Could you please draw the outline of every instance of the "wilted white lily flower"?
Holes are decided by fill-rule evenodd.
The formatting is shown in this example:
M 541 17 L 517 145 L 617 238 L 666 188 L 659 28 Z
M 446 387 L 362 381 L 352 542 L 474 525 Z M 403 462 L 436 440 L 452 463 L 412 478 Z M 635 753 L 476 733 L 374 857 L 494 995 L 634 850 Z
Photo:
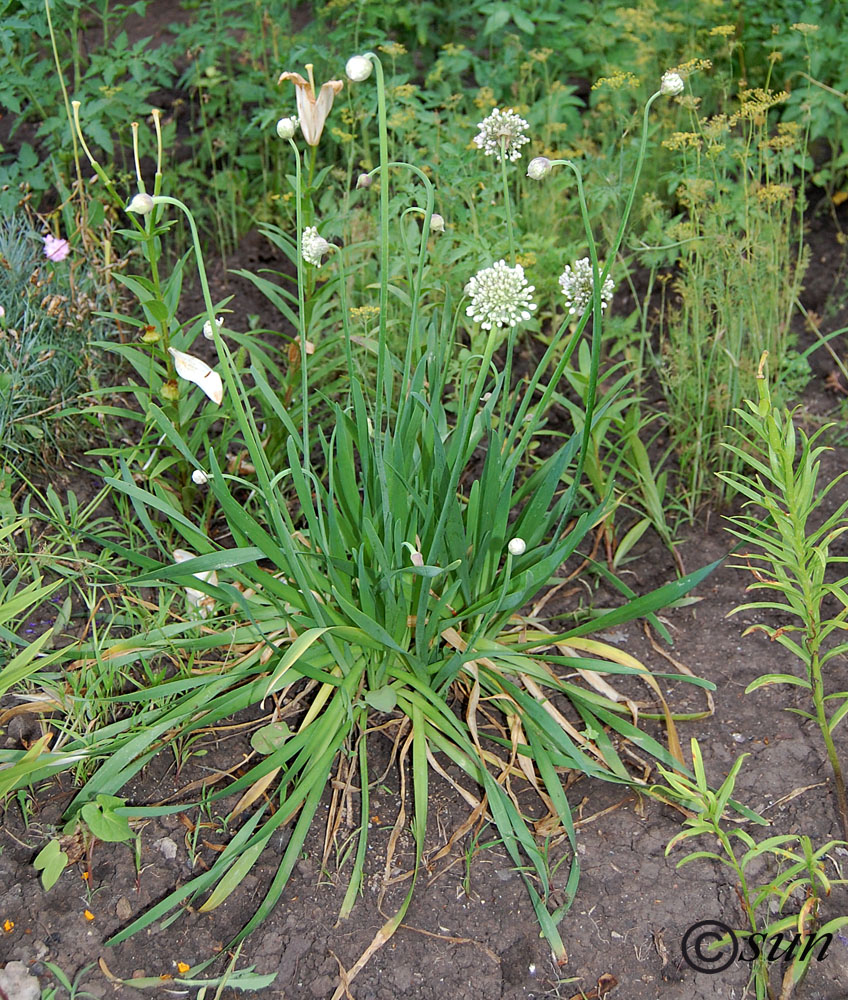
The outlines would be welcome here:
M 429 227 L 432 232 L 437 233 L 445 233 L 445 220 L 439 213 L 433 213 L 431 216 Z
M 508 267 L 503 259 L 491 266 L 481 270 L 466 283 L 464 291 L 471 299 L 471 303 L 466 309 L 466 314 L 481 324 L 482 328 L 490 331 L 492 327 L 515 326 L 520 320 L 529 320 L 537 305 L 530 300 L 535 287 L 527 284 L 522 266 Z
M 214 598 L 194 588 L 185 587 L 187 601 L 192 608 L 196 609 L 200 617 L 206 618 L 214 604 Z M 218 582 L 216 570 L 204 571 L 192 574 L 198 579 L 216 586 Z M 189 550 L 177 549 L 173 553 L 173 558 L 176 563 L 181 563 L 198 557 Z
M 480 131 L 474 138 L 475 144 L 487 155 L 494 156 L 499 163 L 504 158 L 514 161 L 521 157 L 520 148 L 530 141 L 524 130 L 529 128 L 528 122 L 521 118 L 510 108 L 502 112 L 496 107 L 488 117 L 478 124 Z
M 191 473 L 191 478 L 194 483 L 199 486 L 207 485 L 208 481 L 208 475 L 203 469 L 196 469 Z
M 307 227 L 303 232 L 301 250 L 304 261 L 320 268 L 322 264 L 322 258 L 324 254 L 330 251 L 332 245 L 318 234 L 317 227 Z
M 204 338 L 211 341 L 215 339 L 210 320 L 206 320 L 203 326 L 203 330 L 202 331 Z M 222 328 L 224 321 L 224 317 L 216 317 L 215 321 L 218 331 Z
M 521 537 L 513 537 L 508 544 L 508 550 L 511 555 L 516 556 L 522 555 L 526 550 L 526 543 Z
M 592 265 L 590 259 L 586 257 L 576 261 L 573 268 L 567 264 L 563 273 L 558 280 L 566 300 L 566 307 L 570 315 L 581 315 L 592 301 L 594 284 Z M 608 276 L 604 281 L 601 291 L 601 307 L 603 311 L 610 304 L 615 286 L 613 279 Z
M 153 210 L 154 206 L 153 198 L 149 194 L 138 192 L 126 207 L 126 211 L 142 215 L 147 215 Z
M 663 95 L 670 96 L 675 96 L 680 94 L 684 89 L 684 82 L 682 77 L 677 72 L 668 71 L 662 77 L 660 91 Z
M 535 180 L 541 179 L 551 172 L 551 162 L 547 157 L 541 156 L 533 159 L 528 163 L 527 176 Z
M 347 61 L 345 69 L 346 76 L 353 82 L 363 82 L 371 75 L 373 68 L 371 60 L 365 56 L 361 55 L 357 55 L 352 57 Z
M 280 75 L 278 82 L 289 79 L 295 83 L 299 125 L 307 144 L 314 146 L 318 144 L 335 96 L 341 91 L 344 85 L 342 80 L 332 80 L 324 83 L 316 97 L 312 63 L 306 65 L 309 80 L 305 79 L 298 73 L 284 72 Z
M 174 365 L 178 375 L 200 387 L 210 400 L 220 405 L 223 398 L 223 386 L 221 376 L 202 360 L 196 357 L 169 347 L 168 349 L 174 360 Z
M 282 139 L 288 139 L 293 138 L 298 126 L 298 118 L 293 116 L 280 118 L 276 125 L 276 131 L 278 136 Z

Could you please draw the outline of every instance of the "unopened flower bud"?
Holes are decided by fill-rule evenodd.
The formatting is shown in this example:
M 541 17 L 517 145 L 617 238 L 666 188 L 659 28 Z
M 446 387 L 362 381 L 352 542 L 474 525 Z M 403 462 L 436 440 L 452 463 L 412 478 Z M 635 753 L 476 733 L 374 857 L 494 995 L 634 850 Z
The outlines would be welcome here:
M 681 76 L 677 72 L 668 71 L 662 76 L 661 83 L 660 92 L 664 95 L 672 97 L 680 94 L 684 89 L 684 82 Z
M 359 189 L 365 189 L 370 188 L 373 182 L 373 178 L 367 173 L 362 173 L 357 177 L 356 188 Z
M 535 180 L 540 180 L 549 174 L 552 168 L 550 160 L 547 157 L 541 156 L 533 159 L 528 163 L 527 176 Z
M 142 215 L 147 215 L 153 210 L 154 206 L 153 198 L 149 194 L 138 192 L 126 207 L 126 211 L 136 213 Z
M 282 139 L 288 139 L 293 138 L 298 126 L 298 119 L 295 117 L 284 117 L 279 119 L 276 125 L 276 131 L 278 136 Z
M 176 380 L 168 380 L 164 382 L 161 390 L 161 394 L 164 399 L 170 401 L 175 401 L 179 399 L 179 387 Z
M 204 323 L 202 331 L 204 338 L 211 341 L 214 340 L 214 335 L 211 323 L 208 319 Z M 217 329 L 220 331 L 223 325 L 224 319 L 222 316 L 215 319 Z
M 435 233 L 445 233 L 445 220 L 440 214 L 435 213 L 431 215 L 429 229 Z
M 354 82 L 363 82 L 371 75 L 373 68 L 371 61 L 365 56 L 357 55 L 350 58 L 346 63 L 345 72 L 348 78 Z
M 521 537 L 513 537 L 508 544 L 508 550 L 511 555 L 516 556 L 522 555 L 526 550 L 526 543 Z
M 208 476 L 206 472 L 201 469 L 196 469 L 191 473 L 191 478 L 194 483 L 199 486 L 207 485 L 208 481 Z

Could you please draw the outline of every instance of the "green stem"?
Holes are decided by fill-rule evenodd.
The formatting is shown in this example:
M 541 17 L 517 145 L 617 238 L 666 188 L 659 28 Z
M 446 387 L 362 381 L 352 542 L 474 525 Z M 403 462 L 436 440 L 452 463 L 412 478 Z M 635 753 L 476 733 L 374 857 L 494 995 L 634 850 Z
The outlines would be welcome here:
M 824 691 L 818 650 L 811 654 L 810 663 L 810 678 L 812 686 L 812 696 L 816 712 L 816 716 L 822 735 L 834 777 L 837 805 L 843 840 L 848 841 L 848 799 L 839 759 L 828 722 L 824 702 Z
M 516 254 L 512 213 L 511 208 L 511 201 L 507 173 L 506 139 L 501 138 L 501 171 L 503 187 L 504 201 L 506 215 L 510 258 L 511 266 L 515 268 L 516 262 Z
M 72 141 L 72 147 L 80 205 L 80 218 L 79 223 L 84 245 L 87 241 L 87 229 L 85 225 L 85 202 L 84 191 L 76 132 L 74 126 L 74 118 L 61 64 L 53 25 L 50 7 L 50 0 L 44 0 L 46 15 L 54 60 L 61 89 Z
M 306 302 L 304 264 L 302 254 L 302 245 L 304 222 L 303 218 L 302 173 L 300 153 L 296 143 L 290 137 L 289 142 L 295 156 L 296 180 L 296 251 L 298 299 L 300 326 L 301 375 L 302 441 L 303 462 L 308 470 L 310 462 L 308 415 L 308 385 L 306 365 L 307 361 L 307 338 L 309 324 L 306 309 Z M 313 165 L 315 150 L 313 146 L 312 151 Z
M 389 259 L 389 191 L 388 174 L 389 164 L 386 97 L 384 76 L 382 66 L 377 56 L 369 52 L 365 56 L 371 59 L 376 73 L 380 160 L 379 165 L 380 187 L 380 304 L 377 373 L 375 435 L 382 431 L 382 415 L 384 399 L 387 361 L 387 326 Z M 388 407 L 390 401 L 387 397 L 386 402 Z

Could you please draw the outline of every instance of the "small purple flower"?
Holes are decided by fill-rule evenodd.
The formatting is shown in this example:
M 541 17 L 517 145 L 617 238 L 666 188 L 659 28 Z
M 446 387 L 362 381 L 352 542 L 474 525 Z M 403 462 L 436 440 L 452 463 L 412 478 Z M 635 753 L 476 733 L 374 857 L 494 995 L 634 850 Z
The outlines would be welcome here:
M 44 253 L 47 258 L 54 262 L 61 262 L 70 254 L 71 248 L 69 242 L 64 239 L 55 237 L 49 233 L 44 239 Z

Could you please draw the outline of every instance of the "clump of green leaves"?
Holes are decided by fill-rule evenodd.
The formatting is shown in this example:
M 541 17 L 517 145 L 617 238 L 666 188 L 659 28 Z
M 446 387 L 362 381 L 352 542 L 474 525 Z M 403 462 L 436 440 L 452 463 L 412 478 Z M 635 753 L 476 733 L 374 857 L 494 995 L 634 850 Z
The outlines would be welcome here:
M 774 597 L 741 605 L 733 611 L 758 610 L 777 611 L 785 621 L 779 625 L 756 623 L 745 632 L 761 631 L 790 651 L 804 666 L 804 674 L 765 673 L 748 686 L 747 693 L 767 685 L 790 684 L 808 692 L 813 712 L 789 709 L 817 723 L 833 772 L 838 811 L 844 839 L 848 840 L 848 803 L 841 765 L 834 743 L 833 732 L 848 713 L 848 695 L 844 691 L 825 693 L 823 668 L 848 650 L 848 643 L 837 640 L 848 628 L 848 577 L 829 579 L 828 569 L 845 564 L 848 558 L 832 554 L 830 546 L 848 530 L 848 500 L 816 527 L 816 514 L 845 472 L 823 487 L 819 487 L 820 457 L 826 449 L 816 443 L 827 428 L 821 427 L 810 437 L 797 426 L 790 411 L 777 411 L 771 402 L 764 353 L 757 374 L 759 401 L 735 412 L 742 425 L 740 446 L 726 445 L 743 471 L 720 473 L 720 477 L 746 499 L 745 514 L 729 517 L 730 532 L 753 549 L 745 554 L 746 562 L 739 567 L 755 575 L 749 590 L 770 592 Z
M 709 789 L 699 744 L 691 739 L 694 779 L 657 765 L 668 786 L 655 786 L 651 792 L 695 813 L 684 821 L 685 828 L 671 839 L 666 848 L 667 856 L 677 844 L 695 837 L 708 836 L 721 852 L 698 850 L 678 861 L 677 868 L 697 860 L 715 861 L 734 873 L 744 926 L 719 938 L 711 932 L 694 946 L 700 950 L 708 940 L 706 956 L 698 949 L 698 958 L 707 963 L 721 959 L 716 949 L 731 945 L 735 956 L 739 937 L 744 941 L 743 960 L 751 962 L 751 976 L 758 1000 L 774 1000 L 769 984 L 770 961 L 779 956 L 788 962 L 783 978 L 780 1000 L 788 1000 L 793 989 L 803 978 L 818 946 L 826 946 L 828 939 L 848 923 L 848 916 L 837 917 L 821 925 L 818 912 L 823 897 L 829 895 L 833 882 L 826 873 L 827 854 L 844 841 L 831 841 L 816 850 L 806 835 L 777 835 L 757 841 L 741 827 L 727 828 L 724 812 L 732 804 L 751 820 L 767 826 L 767 821 L 731 801 L 736 779 L 747 755 L 739 755 L 718 791 Z M 765 859 L 774 873 L 769 881 L 757 881 L 752 872 Z M 792 902 L 799 906 L 798 912 L 771 917 L 773 903 L 779 915 Z M 781 954 L 782 935 L 787 930 L 794 935 Z
M 93 316 L 102 296 L 85 261 L 71 257 L 55 262 L 45 259 L 43 241 L 23 214 L 12 214 L 0 221 L 0 297 L 5 313 L 0 319 L 0 434 L 6 455 L 22 464 L 35 457 L 48 458 L 78 438 L 82 424 L 61 411 L 89 386 L 94 372 L 94 360 L 90 346 L 92 331 L 103 325 Z

